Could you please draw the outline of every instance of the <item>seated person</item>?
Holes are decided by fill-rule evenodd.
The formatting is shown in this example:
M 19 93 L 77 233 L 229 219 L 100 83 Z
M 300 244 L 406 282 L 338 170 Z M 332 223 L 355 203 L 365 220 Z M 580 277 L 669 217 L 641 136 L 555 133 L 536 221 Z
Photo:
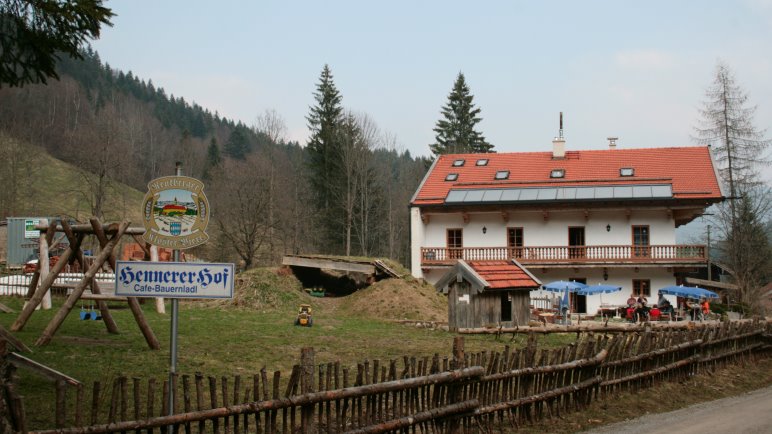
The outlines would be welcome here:
M 661 293 L 663 292 L 659 292 L 658 295 L 657 305 L 661 307 L 660 308 L 666 303 L 670 304 L 669 303 L 669 301 L 663 296 L 665 295 Z
M 648 320 L 649 313 L 649 309 L 643 304 L 642 303 L 638 303 L 635 309 L 634 313 L 636 322 L 644 322 Z
M 662 315 L 670 315 L 672 319 L 675 313 L 674 309 L 670 302 L 666 300 L 664 304 L 660 305 L 659 304 L 659 309 Z
M 634 322 L 635 307 L 628 307 L 626 310 L 626 320 L 627 318 L 630 322 Z
M 701 319 L 702 314 L 701 313 L 700 303 L 687 302 L 685 304 L 691 320 L 695 321 Z
M 660 318 L 661 314 L 661 310 L 659 309 L 657 304 L 656 304 L 652 306 L 652 307 L 649 311 L 649 315 L 651 320 L 654 321 L 658 321 Z
M 702 311 L 703 316 L 708 316 L 706 315 L 710 314 L 710 307 L 709 303 L 707 299 L 702 299 L 700 306 Z

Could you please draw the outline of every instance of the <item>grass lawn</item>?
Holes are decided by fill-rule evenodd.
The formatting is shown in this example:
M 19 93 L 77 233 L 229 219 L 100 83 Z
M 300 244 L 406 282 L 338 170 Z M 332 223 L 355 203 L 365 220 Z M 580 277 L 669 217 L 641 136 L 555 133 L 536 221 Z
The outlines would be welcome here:
M 401 363 L 402 356 L 431 357 L 436 353 L 450 357 L 454 335 L 448 332 L 399 324 L 383 319 L 348 313 L 339 300 L 315 299 L 308 297 L 314 305 L 314 327 L 294 327 L 295 304 L 282 303 L 283 307 L 261 310 L 217 306 L 212 303 L 181 301 L 178 328 L 178 354 L 177 371 L 180 375 L 200 372 L 207 376 L 241 376 L 250 377 L 264 367 L 270 372 L 277 370 L 282 371 L 282 379 L 288 378 L 293 365 L 299 363 L 301 347 L 313 347 L 316 351 L 316 363 L 340 361 L 343 365 L 352 367 L 365 360 L 381 359 L 381 365 L 395 358 Z M 150 351 L 129 310 L 117 303 L 111 310 L 121 334 L 110 335 L 101 321 L 83 321 L 79 319 L 79 308 L 69 315 L 48 346 L 34 347 L 34 343 L 65 299 L 54 296 L 54 309 L 36 311 L 22 331 L 14 334 L 34 351 L 26 356 L 83 382 L 88 391 L 95 380 L 100 380 L 104 387 L 119 375 L 144 379 L 156 378 L 160 385 L 168 376 L 171 304 L 167 302 L 167 314 L 156 314 L 152 301 L 142 304 L 145 315 L 161 344 L 161 350 Z M 20 369 L 21 391 L 27 409 L 40 409 L 29 414 L 31 428 L 52 427 L 54 388 L 52 382 Z M 466 351 L 502 351 L 505 345 L 524 346 L 525 336 L 518 336 L 513 342 L 510 335 L 497 341 L 491 335 L 465 336 Z M 574 340 L 572 336 L 539 338 L 550 345 L 562 344 Z M 22 307 L 22 298 L 5 298 L 1 301 L 19 312 Z M 0 322 L 9 329 L 17 314 L 0 314 Z
M 318 364 L 338 361 L 353 369 L 359 361 L 380 359 L 382 367 L 395 358 L 401 369 L 403 356 L 432 357 L 436 352 L 441 357 L 450 356 L 454 334 L 445 331 L 400 324 L 393 319 L 442 317 L 445 302 L 432 288 L 413 281 L 388 279 L 348 297 L 334 298 L 317 298 L 306 295 L 293 276 L 284 276 L 272 269 L 260 269 L 238 275 L 236 298 L 226 301 L 180 301 L 177 371 L 179 375 L 200 373 L 218 378 L 239 375 L 246 381 L 263 368 L 270 373 L 281 370 L 283 382 L 287 380 L 293 365 L 299 363 L 301 347 L 314 347 Z M 167 314 L 157 314 L 152 300 L 142 304 L 145 315 L 161 344 L 161 350 L 150 350 L 125 304 L 116 303 L 110 308 L 121 333 L 110 335 L 101 321 L 83 321 L 79 319 L 80 306 L 69 315 L 48 345 L 36 348 L 34 344 L 65 298 L 61 296 L 54 296 L 54 309 L 35 311 L 23 330 L 14 334 L 34 350 L 25 356 L 84 382 L 88 398 L 94 380 L 102 383 L 103 402 L 110 403 L 105 391 L 116 377 L 140 378 L 143 386 L 153 377 L 160 386 L 168 377 L 171 304 L 166 305 Z M 663 411 L 696 402 L 739 393 L 772 384 L 772 361 L 731 368 L 723 374 L 695 378 L 689 382 L 705 381 L 705 384 L 662 384 L 635 394 L 625 394 L 593 404 L 586 412 L 521 428 L 528 432 L 570 432 L 626 418 L 639 413 L 642 407 L 652 411 Z M 20 369 L 20 386 L 31 430 L 54 427 L 54 386 L 51 381 Z M 466 353 L 502 351 L 506 345 L 515 348 L 524 347 L 527 337 L 507 335 L 498 340 L 492 335 L 466 335 L 465 342 Z M 314 326 L 310 328 L 293 326 L 299 303 L 311 303 L 314 310 Z M 540 347 L 562 346 L 575 340 L 576 334 L 538 336 Z M 4 297 L 0 301 L 19 312 L 23 303 L 22 298 Z M 19 314 L 0 313 L 0 323 L 8 329 Z M 689 390 L 706 391 L 702 394 L 687 394 Z

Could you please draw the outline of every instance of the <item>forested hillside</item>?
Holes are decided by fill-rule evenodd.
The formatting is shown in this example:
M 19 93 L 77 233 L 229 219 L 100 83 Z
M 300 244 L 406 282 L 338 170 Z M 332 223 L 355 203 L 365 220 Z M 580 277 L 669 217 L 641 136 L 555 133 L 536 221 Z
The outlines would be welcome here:
M 184 174 L 204 180 L 213 211 L 209 230 L 213 240 L 198 253 L 212 260 L 240 261 L 245 267 L 275 263 L 283 253 L 295 252 L 387 256 L 405 263 L 408 252 L 408 202 L 429 163 L 397 149 L 395 136 L 379 130 L 372 119 L 347 112 L 350 149 L 357 149 L 355 162 L 352 153 L 330 155 L 324 169 L 344 174 L 322 194 L 318 185 L 312 189 L 312 174 L 321 169 L 304 144 L 288 141 L 281 115 L 271 110 L 256 115 L 253 125 L 233 122 L 179 96 L 169 95 L 151 81 L 103 64 L 97 53 L 87 49 L 82 62 L 64 57 L 57 68 L 61 79 L 38 85 L 0 89 L 0 156 L 5 163 L 0 175 L 0 217 L 53 212 L 50 204 L 37 203 L 36 191 L 81 192 L 93 215 L 105 218 L 128 214 L 114 207 L 138 208 L 141 204 L 114 198 L 116 182 L 126 184 L 144 193 L 148 180 L 173 173 L 175 161 L 182 161 Z M 47 165 L 35 156 L 45 152 L 76 167 L 84 176 L 72 178 L 78 186 L 45 182 Z M 339 189 L 341 179 L 348 187 Z M 67 207 L 62 206 L 60 213 L 67 213 Z

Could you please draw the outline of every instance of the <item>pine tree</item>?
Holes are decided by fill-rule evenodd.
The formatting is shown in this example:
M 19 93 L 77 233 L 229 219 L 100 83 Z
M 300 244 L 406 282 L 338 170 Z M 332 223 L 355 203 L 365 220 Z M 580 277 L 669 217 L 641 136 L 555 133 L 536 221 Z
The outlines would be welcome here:
M 766 278 L 770 248 L 760 219 L 769 213 L 769 195 L 765 188 L 760 188 L 758 168 L 770 161 L 764 154 L 771 142 L 764 138 L 765 131 L 756 129 L 752 123 L 756 106 L 748 106 L 748 96 L 739 86 L 726 63 L 718 62 L 713 83 L 706 92 L 707 100 L 700 111 L 702 117 L 700 127 L 696 128 L 698 142 L 711 146 L 720 167 L 720 175 L 729 186 L 730 196 L 728 201 L 715 207 L 718 215 L 715 219 L 723 236 L 722 247 L 723 259 L 732 273 L 739 290 L 739 298 L 745 305 L 758 312 L 760 297 L 760 289 Z
M 439 120 L 433 130 L 436 134 L 435 143 L 430 145 L 431 151 L 436 155 L 452 153 L 478 153 L 493 152 L 493 145 L 487 142 L 482 134 L 474 129 L 481 120 L 478 116 L 481 110 L 473 105 L 473 96 L 470 92 L 465 80 L 463 73 L 459 73 L 452 90 L 449 95 L 447 104 L 441 109 L 443 118 Z
M 209 145 L 207 149 L 207 155 L 204 168 L 203 179 L 208 181 L 212 179 L 214 173 L 219 167 L 222 161 L 222 159 L 216 138 L 212 137 Z
M 307 147 L 309 165 L 308 178 L 315 200 L 315 206 L 321 219 L 322 233 L 323 238 L 320 242 L 331 252 L 340 252 L 342 248 L 340 226 L 340 209 L 334 205 L 336 187 L 339 183 L 339 175 L 337 159 L 340 154 L 340 147 L 338 131 L 342 112 L 341 97 L 333 81 L 333 77 L 328 65 L 324 65 L 316 90 L 313 95 L 316 103 L 310 110 L 307 120 L 311 135 Z
M 225 146 L 225 153 L 233 159 L 244 160 L 250 149 L 249 141 L 245 129 L 242 125 L 238 125 L 233 130 Z
M 725 63 L 719 62 L 716 68 L 716 75 L 712 85 L 706 92 L 707 100 L 700 111 L 702 116 L 701 127 L 696 128 L 698 142 L 711 146 L 718 162 L 723 165 L 721 175 L 729 185 L 731 197 L 735 198 L 742 184 L 754 184 L 757 177 L 757 168 L 768 161 L 763 154 L 772 142 L 763 138 L 765 131 L 756 129 L 752 123 L 756 107 L 747 105 L 749 97 L 737 84 L 731 71 Z

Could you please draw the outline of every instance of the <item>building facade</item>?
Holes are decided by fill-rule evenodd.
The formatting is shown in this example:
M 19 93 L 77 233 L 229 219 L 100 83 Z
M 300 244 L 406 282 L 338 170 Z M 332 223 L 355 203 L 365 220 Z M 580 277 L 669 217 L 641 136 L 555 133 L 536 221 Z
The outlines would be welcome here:
M 632 293 L 656 299 L 658 288 L 679 283 L 681 274 L 707 265 L 706 245 L 677 245 L 675 229 L 703 214 L 706 208 L 724 198 L 714 162 L 708 147 L 680 147 L 637 149 L 619 149 L 612 143 L 607 150 L 565 151 L 564 140 L 554 139 L 552 152 L 502 153 L 441 155 L 437 158 L 411 200 L 411 270 L 414 276 L 435 284 L 457 261 L 515 260 L 541 281 L 576 280 L 589 284 L 606 283 L 622 286 L 622 292 L 600 296 L 573 296 L 572 305 L 576 313 L 595 313 L 600 307 L 622 305 Z

